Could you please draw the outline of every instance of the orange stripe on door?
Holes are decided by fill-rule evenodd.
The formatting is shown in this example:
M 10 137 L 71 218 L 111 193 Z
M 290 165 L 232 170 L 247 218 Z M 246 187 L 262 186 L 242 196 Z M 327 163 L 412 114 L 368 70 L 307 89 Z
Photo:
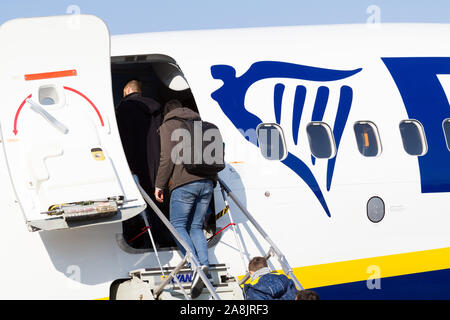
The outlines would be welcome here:
M 63 77 L 73 76 L 77 76 L 77 72 L 74 68 L 73 70 L 68 70 L 52 72 L 42 73 L 31 74 L 27 74 L 24 76 L 26 81 L 34 80 L 38 80 Z

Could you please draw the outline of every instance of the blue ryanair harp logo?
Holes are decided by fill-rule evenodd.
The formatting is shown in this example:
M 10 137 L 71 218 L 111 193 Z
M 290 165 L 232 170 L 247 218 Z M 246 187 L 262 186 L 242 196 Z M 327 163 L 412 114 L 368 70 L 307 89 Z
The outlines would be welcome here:
M 382 58 L 394 81 L 399 91 L 409 118 L 420 121 L 424 129 L 428 146 L 427 154 L 418 157 L 422 193 L 433 193 L 450 192 L 450 153 L 447 147 L 443 130 L 443 121 L 450 118 L 450 109 L 449 100 L 438 76 L 443 75 L 450 75 L 450 57 L 398 57 L 394 58 Z
M 246 110 L 244 103 L 247 91 L 257 81 L 274 78 L 293 79 L 322 82 L 341 80 L 353 76 L 362 70 L 361 68 L 348 71 L 319 68 L 283 62 L 271 61 L 255 62 L 241 77 L 236 77 L 236 72 L 233 67 L 226 65 L 215 65 L 210 68 L 213 78 L 223 81 L 223 86 L 211 94 L 213 99 L 217 101 L 225 115 L 231 120 L 234 125 L 245 137 L 244 132 L 250 129 L 256 129 L 263 121 L 256 115 Z M 330 211 L 322 191 L 311 170 L 304 162 L 289 151 L 287 156 L 282 162 L 304 180 L 319 201 L 327 215 L 331 217 Z M 347 120 L 353 100 L 353 88 L 343 84 L 340 88 L 340 96 L 333 130 L 337 152 Z M 297 144 L 299 126 L 305 101 L 307 90 L 305 86 L 299 84 L 296 88 L 292 121 L 292 134 L 295 144 Z M 321 121 L 324 115 L 329 95 L 329 88 L 323 85 L 318 88 L 313 111 L 311 121 Z M 279 125 L 281 117 L 281 103 L 285 87 L 281 82 L 274 86 L 274 113 L 276 121 Z M 326 188 L 330 190 L 336 159 L 338 155 L 336 152 L 336 156 L 328 160 Z M 315 165 L 315 159 L 311 158 L 312 164 Z
M 420 121 L 426 134 L 428 150 L 425 155 L 417 157 L 420 173 L 421 193 L 450 192 L 450 154 L 443 131 L 443 122 L 450 119 L 450 108 L 449 99 L 439 79 L 439 75 L 450 75 L 450 57 L 396 57 L 394 58 L 381 58 L 396 85 L 409 118 Z M 325 69 L 289 63 L 272 61 L 255 62 L 241 77 L 236 77 L 235 69 L 227 65 L 215 65 L 211 67 L 212 78 L 222 80 L 224 85 L 211 94 L 212 98 L 216 100 L 225 114 L 242 134 L 249 129 L 255 129 L 263 121 L 245 108 L 244 103 L 247 91 L 255 82 L 265 79 L 275 78 L 304 80 L 320 82 L 315 99 L 311 121 L 322 121 L 328 103 L 330 88 L 321 83 L 346 79 L 360 72 L 361 68 L 346 71 Z M 349 85 L 342 85 L 333 129 L 336 146 L 336 156 L 328 160 L 326 179 L 326 190 L 330 190 L 340 142 L 352 104 L 353 90 Z M 327 215 L 331 217 L 330 211 L 321 189 L 312 172 L 305 162 L 289 152 L 287 157 L 282 162 L 304 180 L 320 202 Z M 292 120 L 292 136 L 295 144 L 297 144 L 299 126 L 307 91 L 306 86 L 298 85 L 295 92 Z M 285 88 L 284 83 L 277 83 L 274 87 L 273 103 L 275 120 L 280 125 L 282 99 Z M 312 156 L 311 163 L 315 165 L 315 160 Z

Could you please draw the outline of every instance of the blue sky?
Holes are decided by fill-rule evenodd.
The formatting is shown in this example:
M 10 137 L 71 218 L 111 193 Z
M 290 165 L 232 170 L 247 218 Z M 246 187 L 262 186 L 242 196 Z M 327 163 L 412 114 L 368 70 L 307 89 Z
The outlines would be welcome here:
M 409 1 L 401 0 L 307 0 L 200 0 L 121 0 L 113 0 L 107 1 L 101 0 L 0 0 L 0 24 L 10 19 L 21 17 L 43 16 L 65 14 L 79 9 L 80 13 L 94 14 L 101 18 L 108 24 L 111 34 L 119 34 L 160 31 L 250 27 L 322 24 L 365 23 L 370 16 L 367 12 L 367 8 L 372 5 L 376 5 L 379 9 L 381 22 L 429 22 L 450 23 L 450 0 Z

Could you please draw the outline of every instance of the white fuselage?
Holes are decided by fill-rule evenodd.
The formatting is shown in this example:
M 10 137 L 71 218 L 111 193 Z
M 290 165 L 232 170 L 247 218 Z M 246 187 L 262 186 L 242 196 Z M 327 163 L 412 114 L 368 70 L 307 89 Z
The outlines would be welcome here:
M 228 165 L 220 175 L 282 251 L 305 287 L 319 287 L 369 279 L 368 268 L 375 263 L 371 258 L 405 254 L 450 247 L 448 192 L 422 192 L 420 168 L 417 157 L 405 153 L 399 129 L 400 121 L 410 118 L 396 84 L 381 58 L 406 57 L 450 57 L 450 44 L 440 39 L 450 32 L 450 25 L 345 25 L 337 26 L 291 27 L 233 30 L 221 30 L 123 35 L 111 37 L 111 57 L 162 54 L 174 59 L 188 81 L 201 116 L 219 127 L 225 142 L 225 159 Z M 0 238 L 3 254 L 0 269 L 3 275 L 1 299 L 95 299 L 108 297 L 111 283 L 116 279 L 127 278 L 130 270 L 159 267 L 154 253 L 132 254 L 124 251 L 117 245 L 117 236 L 123 232 L 121 222 L 73 229 L 29 232 L 12 188 L 4 153 L 0 151 L 0 172 L 2 215 Z M 257 73 L 247 84 L 244 99 L 245 109 L 266 123 L 277 123 L 283 130 L 287 150 L 308 167 L 320 188 L 330 216 L 301 173 L 296 172 L 284 162 L 264 159 L 258 147 L 245 139 L 233 117 L 222 111 L 229 106 L 219 104 L 211 95 L 227 83 L 212 77 L 211 66 L 228 65 L 235 69 L 237 79 L 245 74 L 253 64 L 262 61 L 273 61 L 333 70 L 362 70 L 345 79 L 324 81 L 288 77 L 272 69 Z M 312 117 L 317 91 L 321 85 L 329 88 L 329 97 L 322 121 L 335 128 L 341 89 L 345 85 L 352 89 L 351 107 L 340 137 L 331 182 L 327 182 L 328 159 L 316 159 L 313 166 L 306 128 Z M 243 275 L 249 258 L 266 254 L 267 244 L 230 200 L 232 214 L 246 259 L 242 260 L 232 227 L 224 230 L 217 245 L 209 249 L 210 263 L 228 263 L 234 276 Z M 362 120 L 374 122 L 378 129 L 382 151 L 377 157 L 365 157 L 358 151 L 353 124 Z M 334 281 L 321 281 L 313 271 L 315 266 L 365 260 L 353 277 L 333 269 L 336 274 Z M 382 221 L 373 224 L 367 217 L 367 201 L 376 195 L 384 201 L 385 213 Z M 298 126 L 298 138 L 293 136 L 295 95 L 297 86 L 304 86 L 307 90 Z M 428 271 L 396 264 L 396 270 L 389 264 L 384 268 L 380 261 L 381 277 Z M 174 266 L 181 260 L 179 252 L 162 250 L 159 254 L 163 264 Z M 279 120 L 274 111 L 274 87 L 278 84 L 284 85 Z M 225 206 L 218 186 L 215 193 L 215 205 L 217 212 Z M 217 231 L 230 224 L 228 213 L 217 221 Z M 447 269 L 450 265 L 444 257 L 443 263 L 435 269 Z M 275 269 L 280 268 L 276 260 L 271 260 Z

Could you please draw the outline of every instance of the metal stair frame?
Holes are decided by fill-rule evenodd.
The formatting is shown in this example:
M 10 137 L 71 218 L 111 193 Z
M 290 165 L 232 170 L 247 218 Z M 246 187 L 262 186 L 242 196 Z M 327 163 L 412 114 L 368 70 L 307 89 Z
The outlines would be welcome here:
M 151 207 L 168 229 L 182 246 L 183 246 L 186 251 L 185 257 L 170 274 L 160 285 L 153 293 L 155 300 L 171 280 L 175 277 L 175 281 L 177 281 L 175 276 L 179 270 L 184 266 L 187 261 L 189 261 L 194 270 L 197 272 L 214 300 L 220 300 L 220 298 L 217 294 L 214 288 L 205 274 L 201 269 L 201 266 L 198 260 L 189 247 L 169 221 L 141 186 L 137 181 L 136 183 L 138 188 L 147 204 Z
M 289 278 L 293 280 L 298 290 L 303 290 L 303 287 L 299 281 L 294 274 L 293 271 L 284 255 L 278 248 L 272 240 L 259 224 L 249 212 L 226 184 L 220 177 L 218 181 L 223 192 L 224 199 L 226 202 L 225 194 L 233 200 L 233 201 L 261 235 L 269 244 L 270 248 L 265 257 L 266 260 L 272 256 L 276 256 L 284 272 Z M 240 280 L 239 284 L 241 285 L 245 283 L 250 277 L 250 273 L 248 271 L 245 276 Z

